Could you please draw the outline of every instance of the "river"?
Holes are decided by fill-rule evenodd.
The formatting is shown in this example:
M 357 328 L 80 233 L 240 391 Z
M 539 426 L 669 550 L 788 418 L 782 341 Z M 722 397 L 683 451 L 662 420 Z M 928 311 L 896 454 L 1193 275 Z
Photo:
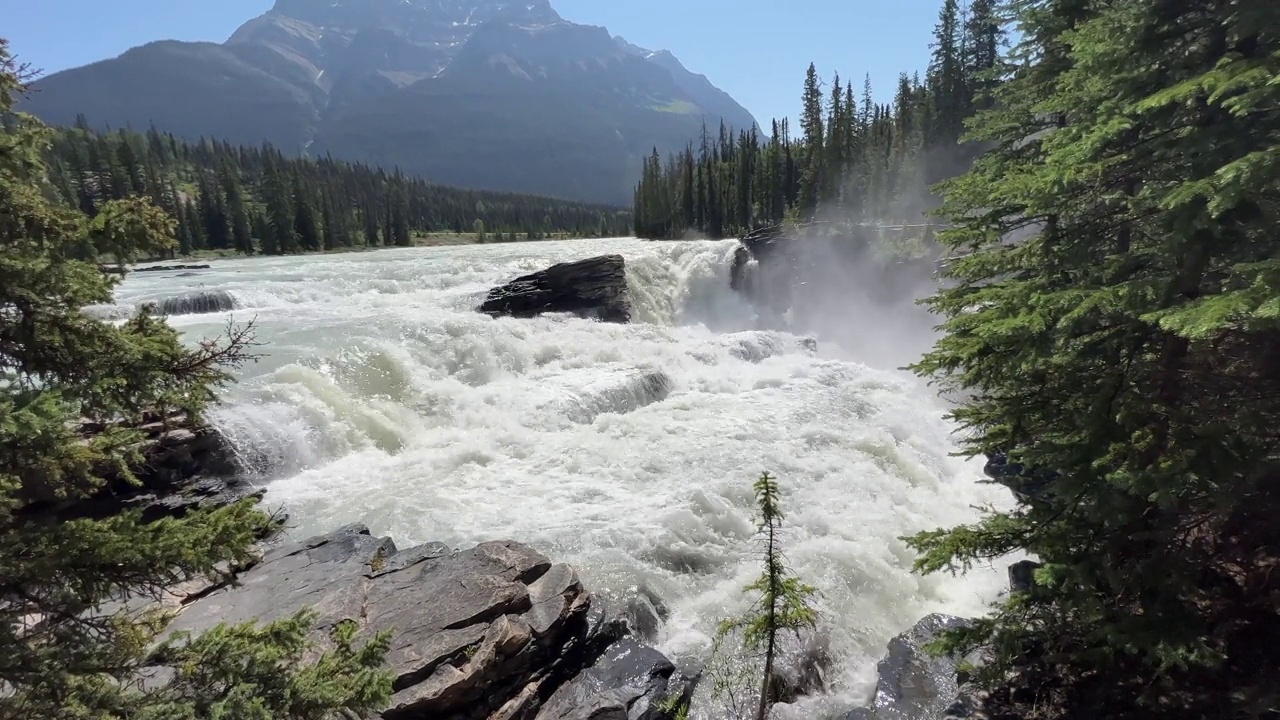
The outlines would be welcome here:
M 795 716 L 816 717 L 867 699 L 887 640 L 929 612 L 978 613 L 1001 589 L 1004 572 L 990 567 L 961 578 L 911 575 L 912 554 L 899 536 L 973 519 L 972 505 L 1006 502 L 1007 491 L 977 484 L 982 463 L 950 457 L 954 443 L 939 400 L 914 376 L 861 364 L 859 349 L 819 336 L 816 354 L 798 335 L 761 327 L 750 305 L 728 288 L 733 242 L 652 243 L 623 239 L 404 249 L 352 254 L 223 260 L 196 274 L 134 273 L 117 291 L 119 304 L 132 304 L 198 290 L 226 289 L 240 305 L 233 313 L 173 317 L 170 321 L 191 339 L 218 334 L 228 322 L 255 319 L 265 356 L 245 369 L 212 416 L 268 485 L 267 504 L 286 508 L 299 537 L 360 521 L 404 546 L 438 540 L 458 547 L 496 539 L 515 539 L 578 567 L 588 588 L 621 601 L 642 587 L 671 610 L 657 643 L 674 658 L 690 658 L 705 650 L 719 617 L 744 610 L 750 600 L 739 590 L 759 572 L 753 544 L 752 481 L 765 469 L 782 481 L 787 557 L 797 575 L 820 589 L 819 609 L 835 660 L 830 695 L 806 701 Z M 492 319 L 472 311 L 488 288 L 551 263 L 615 251 L 626 256 L 636 322 L 626 327 L 563 317 Z M 866 349 L 878 343 L 874 308 L 848 307 L 847 315 Z

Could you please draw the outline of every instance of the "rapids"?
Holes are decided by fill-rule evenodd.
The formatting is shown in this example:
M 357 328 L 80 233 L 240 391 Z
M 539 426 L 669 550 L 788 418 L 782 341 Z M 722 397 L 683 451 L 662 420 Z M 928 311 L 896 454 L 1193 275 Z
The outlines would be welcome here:
M 623 239 L 387 250 L 354 254 L 226 260 L 196 274 L 134 273 L 116 292 L 121 307 L 198 291 L 227 291 L 235 300 L 235 311 L 169 318 L 191 340 L 219 333 L 229 320 L 256 320 L 265 356 L 245 369 L 212 417 L 268 486 L 267 503 L 287 509 L 299 537 L 360 521 L 404 546 L 438 539 L 458 547 L 494 539 L 517 539 L 578 567 L 587 587 L 621 602 L 641 587 L 671 610 L 657 643 L 675 659 L 693 659 L 706 650 L 718 619 L 749 605 L 741 589 L 759 572 L 754 545 L 751 482 L 765 469 L 780 477 L 787 520 L 786 551 L 795 573 L 821 590 L 819 608 L 836 662 L 831 695 L 805 701 L 789 717 L 821 717 L 867 699 L 888 639 L 929 612 L 978 613 L 1001 589 L 1004 572 L 988 568 L 961 578 L 912 576 L 912 553 L 898 537 L 915 531 L 971 520 L 974 505 L 1005 502 L 1006 493 L 977 483 L 982 464 L 949 456 L 954 446 L 941 402 L 915 377 L 858 363 L 860 345 L 875 348 L 878 333 L 861 330 L 844 348 L 819 334 L 816 354 L 802 336 L 763 326 L 749 304 L 728 289 L 733 242 L 652 243 Z M 616 251 L 626 256 L 636 322 L 627 327 L 551 315 L 531 320 L 492 319 L 471 311 L 490 287 L 553 263 Z M 875 307 L 847 307 L 862 328 L 875 325 Z

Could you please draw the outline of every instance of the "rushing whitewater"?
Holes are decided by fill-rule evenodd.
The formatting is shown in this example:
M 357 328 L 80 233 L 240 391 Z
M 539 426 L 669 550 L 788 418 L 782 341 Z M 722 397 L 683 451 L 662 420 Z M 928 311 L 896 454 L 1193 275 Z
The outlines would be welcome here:
M 819 338 L 816 353 L 805 337 L 760 325 L 751 306 L 728 289 L 732 242 L 648 243 L 635 240 L 597 240 L 379 251 L 375 253 L 224 261 L 199 274 L 135 273 L 119 288 L 118 303 L 127 306 L 196 291 L 226 291 L 235 298 L 235 312 L 169 318 L 192 339 L 218 334 L 228 322 L 256 319 L 265 357 L 247 368 L 213 417 L 268 486 L 267 503 L 287 509 L 302 537 L 358 521 L 404 545 L 439 540 L 458 547 L 494 539 L 517 539 L 578 567 L 588 588 L 621 602 L 643 590 L 671 610 L 658 643 L 676 659 L 694 659 L 707 649 L 718 618 L 744 610 L 750 600 L 739 590 L 758 573 L 750 483 L 765 469 L 781 478 L 787 515 L 787 554 L 797 574 L 821 590 L 820 610 L 836 661 L 831 696 L 807 701 L 795 717 L 818 717 L 866 699 L 887 640 L 929 612 L 976 613 L 997 595 L 1003 573 L 989 569 L 961 578 L 912 576 L 913 555 L 899 536 L 974 518 L 973 505 L 1006 500 L 989 486 L 979 485 L 980 464 L 950 457 L 953 441 L 939 401 L 914 377 L 857 363 L 858 350 Z M 472 310 L 489 288 L 552 263 L 615 251 L 625 255 L 636 321 L 627 327 L 553 315 L 530 320 L 492 319 Z M 864 327 L 875 308 L 847 308 Z M 872 347 L 878 339 L 869 333 L 858 341 Z

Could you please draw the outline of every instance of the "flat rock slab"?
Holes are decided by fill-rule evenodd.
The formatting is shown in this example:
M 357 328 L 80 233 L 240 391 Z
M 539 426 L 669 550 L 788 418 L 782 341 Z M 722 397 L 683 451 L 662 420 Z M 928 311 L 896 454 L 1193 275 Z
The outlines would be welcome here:
M 373 537 L 366 526 L 353 525 L 324 536 L 269 551 L 261 563 L 240 577 L 238 586 L 217 591 L 188 605 L 175 621 L 172 629 L 200 632 L 222 622 L 279 620 L 309 607 L 317 613 L 316 638 L 323 648 L 331 628 L 347 619 L 359 623 L 361 637 L 392 629 L 394 638 L 386 660 L 394 673 L 394 696 L 385 718 L 485 718 L 525 690 L 585 630 L 590 599 L 571 567 L 554 563 L 530 548 L 514 542 L 492 542 L 455 553 L 437 543 L 399 552 L 390 539 Z
M 605 322 L 628 323 L 631 318 L 631 306 L 628 296 L 624 257 L 614 254 L 554 265 L 547 269 L 518 278 L 505 285 L 492 289 L 478 311 L 493 316 L 532 317 L 545 313 L 568 313 Z

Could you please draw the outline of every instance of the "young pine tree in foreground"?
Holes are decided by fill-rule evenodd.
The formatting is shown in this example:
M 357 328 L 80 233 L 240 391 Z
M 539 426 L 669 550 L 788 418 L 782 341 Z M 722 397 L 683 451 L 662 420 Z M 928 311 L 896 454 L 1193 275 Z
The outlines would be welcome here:
M 723 621 L 718 632 L 717 645 L 732 634 L 739 633 L 745 650 L 762 655 L 763 669 L 754 717 L 758 720 L 766 720 L 775 698 L 775 665 L 780 655 L 779 635 L 788 631 L 795 632 L 816 626 L 817 616 L 811 601 L 817 590 L 794 577 L 786 566 L 781 547 L 780 529 L 783 518 L 779 501 L 779 488 L 776 478 L 764 472 L 754 485 L 764 552 L 763 571 L 757 580 L 745 588 L 747 592 L 758 593 L 759 599 L 747 615 Z
M 336 648 L 305 665 L 311 617 L 303 615 L 258 629 L 250 625 L 218 628 L 198 638 L 174 638 L 147 652 L 162 636 L 164 619 L 159 612 L 129 614 L 106 606 L 127 597 L 153 597 L 172 584 L 247 561 L 269 518 L 249 502 L 146 524 L 135 511 L 108 518 L 57 522 L 23 513 L 30 503 L 76 501 L 103 489 L 107 477 L 128 475 L 139 434 L 123 428 L 81 437 L 81 422 L 138 421 L 145 410 L 184 410 L 198 415 L 228 378 L 227 371 L 247 360 L 252 338 L 248 328 L 233 329 L 228 340 L 186 347 L 172 328 L 144 311 L 118 326 L 102 322 L 81 313 L 82 306 L 111 302 L 114 281 L 90 261 L 107 252 L 123 263 L 176 245 L 173 221 L 145 198 L 134 196 L 106 202 L 91 223 L 82 212 L 51 203 L 43 155 L 52 134 L 31 117 L 13 113 L 14 97 L 22 92 L 23 73 L 0 38 L 0 347 L 0 720 L 277 720 L 320 720 L 339 708 L 369 712 L 389 697 L 390 678 L 380 667 L 388 638 L 381 636 L 359 649 L 352 646 L 351 626 L 342 626 L 334 637 Z M 156 658 L 175 670 L 171 680 L 140 687 L 137 672 Z
M 1018 666 L 1044 717 L 1259 717 L 1280 705 L 1280 572 L 1280 340 L 1280 16 L 1280 4 L 1258 0 L 1133 0 L 1098 2 L 1036 0 L 1019 4 L 1023 46 L 991 109 L 971 123 L 976 139 L 996 146 L 967 175 L 947 184 L 945 212 L 956 228 L 941 236 L 961 257 L 946 270 L 952 285 L 928 302 L 946 317 L 945 335 L 915 369 L 965 397 L 955 413 L 971 453 L 1007 452 L 1024 500 L 1011 512 L 989 511 L 978 524 L 915 536 L 921 570 L 932 573 L 1023 550 L 1043 561 L 1034 591 L 1012 597 L 971 629 L 950 635 L 948 647 L 965 652 L 985 644 L 996 656 L 984 679 L 996 687 Z

